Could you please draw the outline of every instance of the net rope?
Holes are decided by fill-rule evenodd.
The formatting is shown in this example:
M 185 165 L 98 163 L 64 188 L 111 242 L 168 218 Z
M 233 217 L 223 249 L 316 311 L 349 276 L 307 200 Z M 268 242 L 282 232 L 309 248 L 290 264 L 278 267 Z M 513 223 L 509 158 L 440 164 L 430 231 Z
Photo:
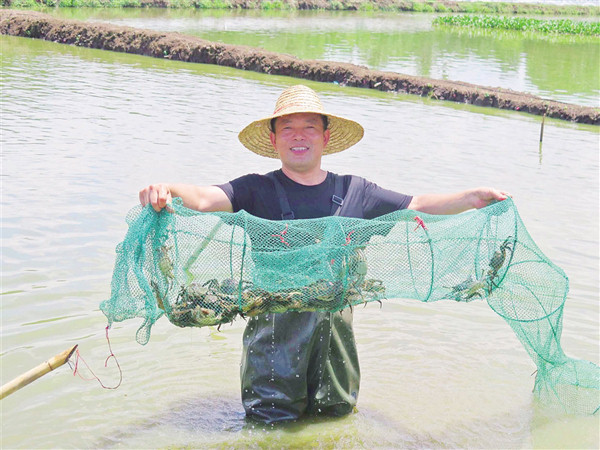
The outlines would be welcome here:
M 153 324 L 164 314 L 172 324 L 182 327 L 213 326 L 260 314 L 290 311 L 337 311 L 360 304 L 394 298 L 405 298 L 428 302 L 447 300 L 461 302 L 484 301 L 510 325 L 537 367 L 534 393 L 545 403 L 557 405 L 567 413 L 597 414 L 600 403 L 600 367 L 590 362 L 567 357 L 561 347 L 563 309 L 568 291 L 568 277 L 544 255 L 529 235 L 511 198 L 478 210 L 450 216 L 429 215 L 409 210 L 398 211 L 370 220 L 334 216 L 317 219 L 274 221 L 257 218 L 243 211 L 236 213 L 203 213 L 184 208 L 181 199 L 174 199 L 172 207 L 157 214 L 150 206 L 133 208 L 127 215 L 128 231 L 123 242 L 118 245 L 110 298 L 99 305 L 110 324 L 138 317 L 143 321 L 135 336 L 140 345 L 148 342 Z

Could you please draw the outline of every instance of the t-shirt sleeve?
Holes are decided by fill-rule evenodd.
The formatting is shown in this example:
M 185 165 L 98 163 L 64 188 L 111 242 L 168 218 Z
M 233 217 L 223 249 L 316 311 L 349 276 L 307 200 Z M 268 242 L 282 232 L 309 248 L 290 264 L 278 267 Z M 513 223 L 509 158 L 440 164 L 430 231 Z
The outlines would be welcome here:
M 232 204 L 233 207 L 234 197 L 234 191 L 231 182 L 227 182 L 227 183 L 216 185 L 218 187 L 223 190 L 226 195 Z M 234 209 L 235 211 L 235 206 Z
M 223 184 L 216 185 L 223 190 L 231 202 L 234 212 L 237 212 L 243 209 L 249 211 L 253 210 L 254 202 L 254 191 L 260 187 L 264 182 L 259 174 L 247 174 Z
M 370 219 L 390 213 L 397 210 L 406 209 L 410 203 L 413 197 L 411 195 L 407 195 L 383 188 L 374 183 L 366 181 L 365 192 L 363 203 L 364 218 Z

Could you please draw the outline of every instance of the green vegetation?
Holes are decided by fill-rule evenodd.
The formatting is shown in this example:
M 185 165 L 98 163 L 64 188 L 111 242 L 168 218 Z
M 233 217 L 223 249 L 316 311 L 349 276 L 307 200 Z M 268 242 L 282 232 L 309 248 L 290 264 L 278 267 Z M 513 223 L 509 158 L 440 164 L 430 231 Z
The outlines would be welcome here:
M 584 6 L 512 3 L 508 2 L 466 2 L 447 0 L 306 0 L 301 7 L 311 9 L 376 11 L 417 12 L 497 14 L 513 15 L 518 14 L 574 15 L 600 16 L 600 6 Z M 298 9 L 298 0 L 0 0 L 2 7 L 21 8 L 33 8 L 42 6 L 57 7 L 148 7 L 214 9 L 251 9 L 274 10 L 291 10 Z
M 551 20 L 547 20 L 528 18 L 491 16 L 453 15 L 434 18 L 433 25 L 442 25 L 477 28 L 524 31 L 533 31 L 542 33 L 575 35 L 590 36 L 600 36 L 600 22 L 578 21 L 574 21 L 569 19 Z
M 141 0 L 2 0 L 3 6 L 13 8 L 33 8 L 42 6 L 53 7 L 105 7 L 113 7 L 117 8 L 122 7 L 142 7 Z
M 287 3 L 282 0 L 264 0 L 258 4 L 258 8 L 265 10 L 281 10 L 292 9 L 292 8 L 291 4 Z

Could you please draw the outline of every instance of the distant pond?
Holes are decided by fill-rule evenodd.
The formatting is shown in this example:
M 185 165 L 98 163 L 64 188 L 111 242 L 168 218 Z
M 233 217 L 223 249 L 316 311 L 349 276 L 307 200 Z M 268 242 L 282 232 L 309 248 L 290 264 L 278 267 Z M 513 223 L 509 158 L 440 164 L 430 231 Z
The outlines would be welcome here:
M 262 48 L 272 51 L 291 54 L 300 58 L 348 62 L 376 69 L 413 75 L 467 82 L 492 87 L 500 87 L 527 92 L 546 98 L 582 105 L 600 107 L 600 38 L 554 37 L 530 33 L 442 28 L 432 27 L 433 14 L 307 11 L 247 11 L 152 9 L 74 9 L 62 8 L 46 11 L 61 17 L 104 22 L 162 31 L 173 31 L 200 37 L 207 40 Z

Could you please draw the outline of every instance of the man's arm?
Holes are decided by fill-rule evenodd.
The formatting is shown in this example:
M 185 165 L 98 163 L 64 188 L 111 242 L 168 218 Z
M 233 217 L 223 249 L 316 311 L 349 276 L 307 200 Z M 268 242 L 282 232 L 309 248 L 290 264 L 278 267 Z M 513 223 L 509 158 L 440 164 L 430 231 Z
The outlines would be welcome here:
M 506 192 L 487 187 L 480 187 L 455 193 L 447 194 L 426 194 L 413 197 L 407 209 L 415 210 L 426 213 L 443 215 L 456 214 L 474 208 L 481 208 L 486 206 L 495 201 L 501 201 L 511 196 Z
M 157 212 L 164 208 L 171 203 L 173 197 L 181 197 L 185 207 L 204 212 L 220 211 L 229 212 L 233 212 L 233 207 L 230 200 L 222 189 L 216 186 L 199 186 L 184 184 L 171 184 L 163 183 L 148 186 L 139 192 L 139 197 L 140 203 L 144 206 L 150 203 Z

